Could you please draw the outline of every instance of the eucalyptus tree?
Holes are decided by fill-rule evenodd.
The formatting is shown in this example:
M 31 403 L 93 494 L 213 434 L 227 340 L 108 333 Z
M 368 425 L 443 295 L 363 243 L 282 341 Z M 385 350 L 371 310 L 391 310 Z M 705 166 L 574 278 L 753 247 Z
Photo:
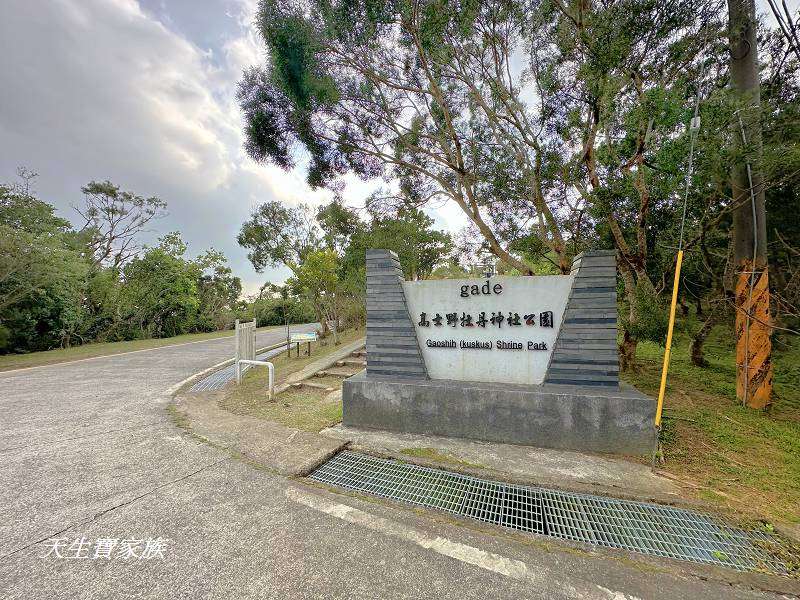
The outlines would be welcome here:
M 532 267 L 509 249 L 511 242 L 534 233 L 564 273 L 569 271 L 564 200 L 552 184 L 551 148 L 546 140 L 546 116 L 536 108 L 535 90 L 525 81 L 520 51 L 530 34 L 530 13 L 539 7 L 530 2 L 455 0 L 393 0 L 354 2 L 262 0 L 257 21 L 268 50 L 268 64 L 248 70 L 240 83 L 238 97 L 246 119 L 246 149 L 254 159 L 292 168 L 303 150 L 308 158 L 308 182 L 313 186 L 335 186 L 343 174 L 352 172 L 365 179 L 381 178 L 398 183 L 404 199 L 420 206 L 438 197 L 455 202 L 478 230 L 492 253 L 522 273 L 532 274 Z
M 627 305 L 621 354 L 623 366 L 632 365 L 638 338 L 661 338 L 665 323 L 658 297 L 674 257 L 680 225 L 682 193 L 690 136 L 688 128 L 694 96 L 707 88 L 724 66 L 724 13 L 720 0 L 615 0 L 600 3 L 587 0 L 554 0 L 544 3 L 535 15 L 529 54 L 532 74 L 536 81 L 550 130 L 559 142 L 559 171 L 574 198 L 575 207 L 593 217 L 599 235 L 617 249 Z M 702 194 L 716 194 L 711 181 L 704 181 Z M 725 140 L 716 137 L 717 151 Z
M 237 240 L 240 245 L 248 250 L 248 258 L 257 272 L 261 273 L 267 267 L 282 265 L 287 267 L 296 278 L 309 256 L 322 249 L 322 237 L 315 213 L 307 204 L 289 208 L 277 201 L 268 201 L 255 208 L 249 219 L 242 226 Z M 321 325 L 323 334 L 327 334 L 328 327 L 324 312 L 324 307 L 320 296 L 312 294 L 309 298 L 313 306 L 317 318 Z
M 277 201 L 268 201 L 254 209 L 250 217 L 242 226 L 237 240 L 240 245 L 248 250 L 248 257 L 257 272 L 261 272 L 265 267 L 283 265 L 294 272 L 310 252 L 319 249 L 322 241 L 319 227 L 316 221 L 314 212 L 307 204 L 289 208 Z

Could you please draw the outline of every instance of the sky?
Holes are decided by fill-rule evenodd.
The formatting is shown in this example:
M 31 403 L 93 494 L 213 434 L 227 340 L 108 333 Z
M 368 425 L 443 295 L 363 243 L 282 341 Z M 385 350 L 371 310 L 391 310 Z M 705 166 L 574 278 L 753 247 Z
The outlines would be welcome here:
M 0 81 L 0 182 L 14 182 L 19 165 L 39 173 L 33 188 L 40 198 L 56 206 L 61 216 L 76 219 L 72 206 L 82 202 L 81 187 L 92 180 L 110 180 L 124 189 L 146 196 L 156 195 L 168 202 L 169 216 L 155 223 L 146 236 L 150 243 L 168 231 L 181 231 L 192 255 L 211 246 L 226 253 L 236 274 L 242 278 L 246 293 L 255 293 L 264 281 L 280 282 L 290 274 L 284 267 L 257 274 L 234 238 L 254 207 L 267 200 L 317 205 L 330 200 L 329 192 L 309 190 L 302 172 L 287 173 L 274 166 L 256 165 L 242 150 L 242 117 L 235 99 L 236 85 L 244 68 L 264 62 L 263 47 L 253 26 L 256 0 L 13 0 L 4 2 L 0 22 Z M 360 206 L 372 186 L 352 180 L 345 195 L 349 204 Z
M 169 215 L 156 223 L 146 237 L 150 243 L 168 231 L 179 230 L 195 256 L 211 246 L 224 252 L 243 281 L 245 293 L 255 293 L 264 281 L 282 282 L 290 273 L 281 267 L 257 275 L 234 238 L 254 207 L 267 200 L 318 205 L 331 199 L 326 191 L 310 191 L 301 172 L 287 173 L 274 166 L 256 165 L 242 150 L 242 117 L 235 99 L 236 84 L 245 67 L 264 62 L 263 46 L 253 26 L 255 0 L 3 0 L 0 29 L 0 182 L 13 182 L 21 165 L 40 174 L 33 184 L 38 197 L 56 206 L 61 216 L 76 219 L 71 207 L 82 202 L 81 187 L 92 180 L 110 180 L 125 189 L 144 196 L 156 195 L 168 202 Z M 439 228 L 455 232 L 466 223 L 456 207 L 448 204 L 430 213 Z M 359 207 L 373 186 L 351 179 L 344 196 L 348 204 Z M 760 11 L 767 10 L 766 2 L 759 0 Z

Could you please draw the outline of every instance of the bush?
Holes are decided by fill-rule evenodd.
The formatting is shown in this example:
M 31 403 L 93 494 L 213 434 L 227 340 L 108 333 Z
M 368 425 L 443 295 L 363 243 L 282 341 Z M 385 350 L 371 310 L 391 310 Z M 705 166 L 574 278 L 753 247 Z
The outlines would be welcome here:
M 623 328 L 635 339 L 639 341 L 650 341 L 665 346 L 669 317 L 667 308 L 655 295 L 652 290 L 639 283 L 634 294 L 634 312 L 636 316 L 635 322 L 631 322 L 628 311 L 624 311 L 621 320 Z
M 313 309 L 309 301 L 292 298 L 265 298 L 254 302 L 243 310 L 238 312 L 235 318 L 246 320 L 256 318 L 259 326 L 283 325 L 288 319 L 288 323 L 304 323 L 316 321 Z

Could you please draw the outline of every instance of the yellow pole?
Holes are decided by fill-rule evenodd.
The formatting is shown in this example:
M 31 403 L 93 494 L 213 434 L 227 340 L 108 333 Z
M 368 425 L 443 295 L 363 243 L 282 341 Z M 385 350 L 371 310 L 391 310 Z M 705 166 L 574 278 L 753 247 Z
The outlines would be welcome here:
M 655 427 L 660 426 L 669 364 L 677 301 L 680 275 L 683 256 L 683 250 L 678 250 L 675 274 L 673 285 L 670 313 L 666 344 L 666 348 L 664 357 L 655 420 Z

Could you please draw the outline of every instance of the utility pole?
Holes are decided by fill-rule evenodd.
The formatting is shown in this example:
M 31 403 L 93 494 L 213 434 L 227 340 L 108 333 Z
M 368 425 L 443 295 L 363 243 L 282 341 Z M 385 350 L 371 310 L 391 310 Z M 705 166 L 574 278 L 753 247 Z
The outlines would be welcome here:
M 735 288 L 737 359 L 737 397 L 744 405 L 757 409 L 766 408 L 771 402 L 773 371 L 771 360 L 771 336 L 770 295 L 768 277 L 765 195 L 761 170 L 762 142 L 760 115 L 760 85 L 758 67 L 755 6 L 753 0 L 728 0 L 731 86 L 739 102 L 739 109 L 734 117 L 734 138 L 739 159 L 732 165 L 731 178 L 733 200 L 735 207 L 733 214 L 733 240 L 736 276 Z

